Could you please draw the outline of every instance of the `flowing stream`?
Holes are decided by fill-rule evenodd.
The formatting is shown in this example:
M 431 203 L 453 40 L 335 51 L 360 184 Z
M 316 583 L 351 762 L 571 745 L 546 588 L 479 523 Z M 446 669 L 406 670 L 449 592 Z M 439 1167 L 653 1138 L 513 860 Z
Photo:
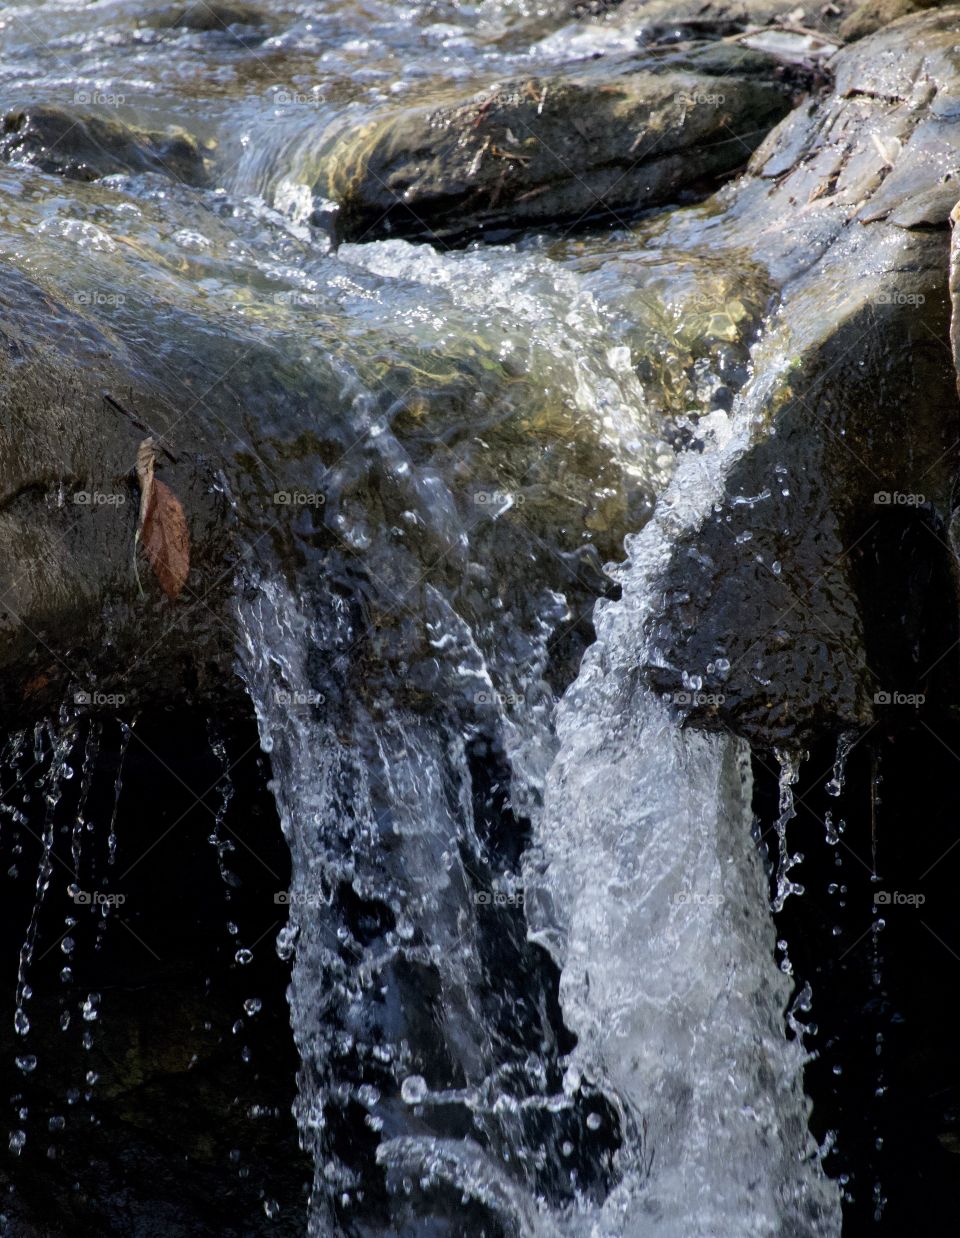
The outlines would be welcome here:
M 752 388 L 786 363 L 774 340 L 754 372 L 751 326 L 770 294 L 764 273 L 697 251 L 674 252 L 640 229 L 578 240 L 557 236 L 449 253 L 396 240 L 333 248 L 312 174 L 336 134 L 378 108 L 442 85 L 475 88 L 545 61 L 629 44 L 528 4 L 288 4 L 263 31 L 164 27 L 157 5 L 109 0 L 92 8 L 64 1 L 4 7 L 0 98 L 4 111 L 30 103 L 70 109 L 91 103 L 112 117 L 148 128 L 183 125 L 212 151 L 211 184 L 192 188 L 149 172 L 67 183 L 22 164 L 0 165 L 3 255 L 24 275 L 56 285 L 133 365 L 158 377 L 182 405 L 184 377 L 205 394 L 190 407 L 201 431 L 233 453 L 224 486 L 244 549 L 236 571 L 237 666 L 253 704 L 293 870 L 277 950 L 293 963 L 289 1013 L 300 1061 L 296 1122 L 314 1166 L 309 1234 L 501 1234 L 697 1238 L 839 1234 L 839 1200 L 808 1130 L 801 1041 L 786 1034 L 791 978 L 778 966 L 767 879 L 752 834 L 750 754 L 739 740 L 681 729 L 675 711 L 637 682 L 659 569 L 676 534 L 710 510 L 729 466 L 754 432 Z M 221 825 L 233 792 L 227 781 L 211 838 L 226 886 L 231 880 Z M 50 811 L 69 744 L 51 731 Z M 81 802 L 72 841 L 77 867 L 86 830 Z M 46 842 L 35 914 L 51 875 Z M 21 962 L 27 968 L 37 924 L 31 920 Z

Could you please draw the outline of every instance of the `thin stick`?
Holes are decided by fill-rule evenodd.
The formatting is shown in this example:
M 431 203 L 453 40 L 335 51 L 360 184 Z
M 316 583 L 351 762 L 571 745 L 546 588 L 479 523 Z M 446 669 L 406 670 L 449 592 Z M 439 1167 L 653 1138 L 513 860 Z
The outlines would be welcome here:
M 169 459 L 174 465 L 179 463 L 179 458 L 162 443 L 163 436 L 159 434 L 148 425 L 124 407 L 105 390 L 102 397 L 113 408 L 128 419 L 138 428 L 152 437 L 159 448 Z

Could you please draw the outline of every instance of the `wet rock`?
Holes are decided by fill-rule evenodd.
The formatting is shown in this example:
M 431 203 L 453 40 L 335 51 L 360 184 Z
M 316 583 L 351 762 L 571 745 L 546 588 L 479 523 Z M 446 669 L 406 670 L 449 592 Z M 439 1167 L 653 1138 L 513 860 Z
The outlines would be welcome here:
M 946 0 L 867 0 L 845 18 L 839 28 L 840 35 L 846 40 L 852 42 L 875 32 L 899 18 L 923 11 L 943 4 Z
M 197 2 L 167 7 L 150 16 L 150 24 L 160 28 L 171 28 L 226 35 L 241 38 L 256 33 L 265 33 L 270 25 L 269 19 L 260 9 L 253 5 L 242 3 L 207 3 L 203 0 Z
M 663 37 L 672 34 L 677 38 L 700 37 L 734 33 L 747 27 L 788 20 L 801 6 L 790 0 L 625 0 L 621 3 L 608 4 L 603 0 L 578 0 L 573 9 L 576 16 L 607 16 L 610 23 L 621 27 L 636 26 L 643 38 Z M 827 30 L 834 28 L 850 4 L 850 0 L 841 0 L 839 5 L 818 6 L 816 17 L 809 11 L 803 15 L 808 25 Z
M 0 159 L 28 162 L 44 171 L 85 182 L 116 174 L 155 172 L 192 185 L 204 185 L 207 180 L 208 159 L 211 152 L 183 130 L 173 129 L 165 133 L 137 129 L 116 120 L 90 114 L 76 114 L 56 107 L 33 106 L 4 115 L 0 132 Z
M 769 129 L 790 107 L 791 90 L 764 55 L 720 44 L 686 59 L 627 58 L 613 64 L 603 61 L 575 71 L 502 84 L 469 99 L 445 100 L 376 118 L 359 131 L 347 130 L 334 144 L 317 188 L 339 205 L 337 231 L 342 240 L 373 240 L 390 234 L 446 239 L 565 220 L 603 219 L 614 223 L 630 213 L 700 190 L 741 164 Z
M 859 728 L 886 714 L 899 697 L 948 698 L 958 685 L 956 642 L 957 584 L 947 532 L 951 524 L 960 416 L 949 347 L 948 234 L 951 170 L 960 166 L 960 124 L 952 101 L 960 84 L 955 11 L 911 19 L 871 37 L 836 57 L 837 92 L 819 103 L 804 105 L 775 131 L 754 158 L 749 176 L 720 194 L 711 216 L 677 217 L 658 229 L 658 243 L 697 242 L 763 260 L 780 287 L 780 305 L 767 321 L 738 410 L 749 426 L 708 516 L 677 539 L 661 581 L 663 603 L 652 627 L 654 654 L 645 670 L 651 681 L 709 724 L 728 726 L 767 748 L 821 729 Z

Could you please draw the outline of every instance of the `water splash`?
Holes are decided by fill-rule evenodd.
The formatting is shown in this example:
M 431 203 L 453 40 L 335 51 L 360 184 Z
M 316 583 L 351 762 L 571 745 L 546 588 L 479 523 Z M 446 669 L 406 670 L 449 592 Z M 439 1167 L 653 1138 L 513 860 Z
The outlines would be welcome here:
M 780 766 L 779 787 L 779 813 L 775 825 L 778 841 L 778 849 L 776 871 L 776 890 L 772 904 L 774 912 L 781 912 L 789 895 L 803 895 L 804 886 L 789 879 L 790 869 L 803 861 L 803 853 L 790 853 L 787 834 L 789 824 L 796 816 L 793 788 L 799 779 L 801 765 L 805 755 L 798 755 L 779 749 L 776 754 Z

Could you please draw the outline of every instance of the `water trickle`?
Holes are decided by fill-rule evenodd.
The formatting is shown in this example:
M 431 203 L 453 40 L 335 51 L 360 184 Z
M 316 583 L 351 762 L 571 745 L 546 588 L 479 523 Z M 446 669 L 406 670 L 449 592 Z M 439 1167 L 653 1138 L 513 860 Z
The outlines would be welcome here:
M 857 743 L 859 737 L 857 732 L 843 732 L 838 739 L 832 777 L 825 785 L 825 790 L 827 794 L 835 798 L 841 795 L 843 788 L 846 765 L 850 753 Z
M 805 756 L 778 750 L 776 754 L 780 765 L 779 790 L 779 814 L 775 824 L 778 841 L 776 873 L 776 891 L 772 904 L 774 911 L 782 911 L 787 898 L 793 894 L 799 895 L 804 893 L 804 885 L 791 881 L 789 874 L 791 869 L 803 859 L 802 853 L 790 853 L 787 834 L 788 825 L 796 816 L 793 787 L 799 779 L 800 767 Z
M 42 792 L 45 808 L 41 839 L 41 854 L 34 890 L 34 899 L 18 963 L 14 1023 L 17 1035 L 26 1036 L 31 1028 L 26 1006 L 32 992 L 27 977 L 34 954 L 41 913 L 53 873 L 53 851 L 55 843 L 54 816 L 68 778 L 63 773 L 68 767 L 67 759 L 75 743 L 76 735 L 73 725 L 66 721 L 59 727 L 50 721 L 36 724 L 33 737 L 34 764 L 44 766 L 34 783 Z

